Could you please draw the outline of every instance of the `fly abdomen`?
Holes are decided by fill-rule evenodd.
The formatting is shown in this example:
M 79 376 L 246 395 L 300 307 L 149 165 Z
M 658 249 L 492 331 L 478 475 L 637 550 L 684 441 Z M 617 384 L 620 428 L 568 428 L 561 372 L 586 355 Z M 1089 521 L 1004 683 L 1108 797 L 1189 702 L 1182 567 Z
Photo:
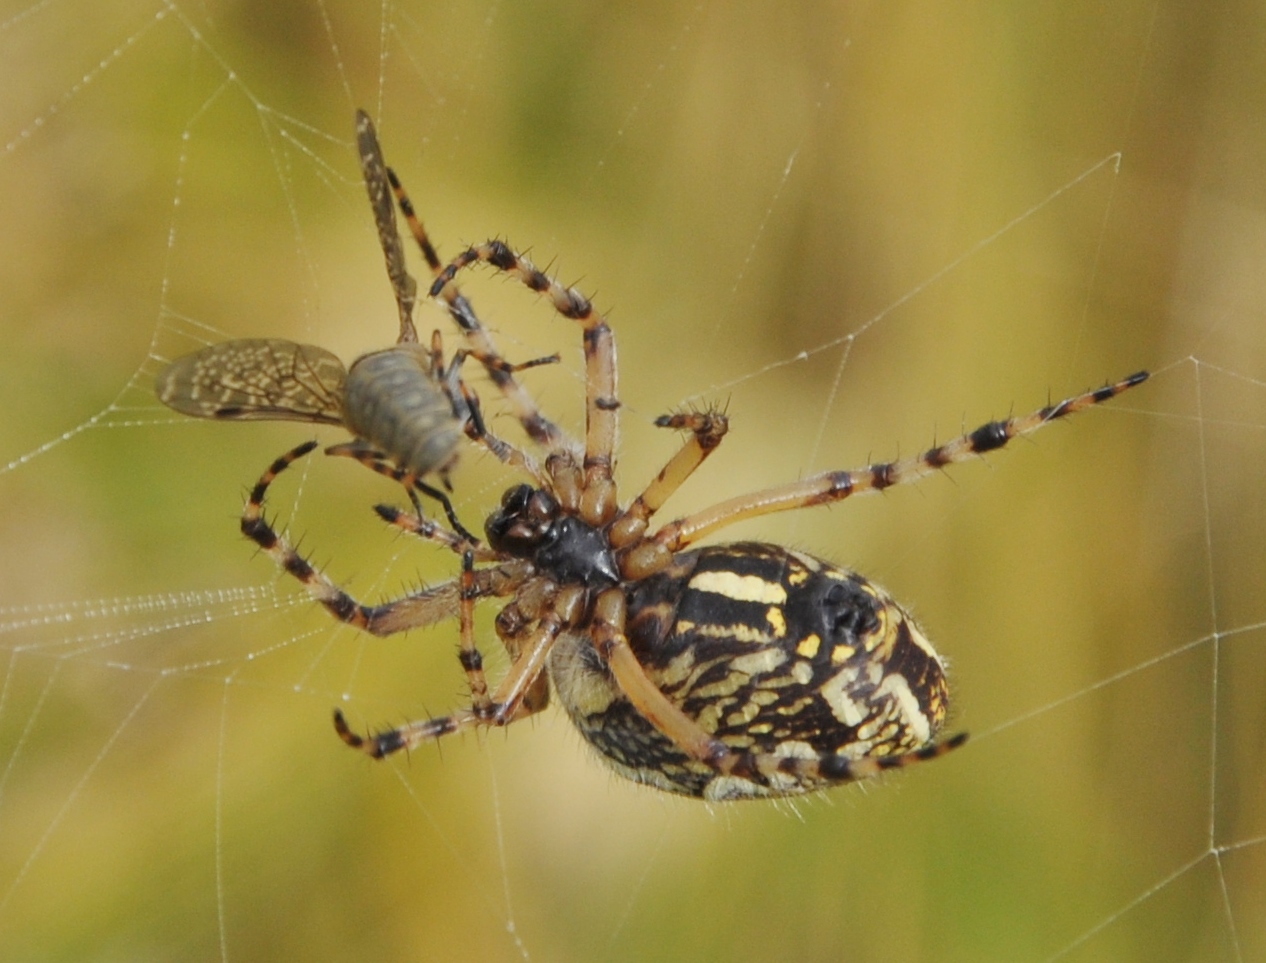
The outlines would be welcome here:
M 418 344 L 406 343 L 362 356 L 353 363 L 345 383 L 344 410 L 345 423 L 354 434 L 395 461 L 398 466 L 420 477 L 432 472 L 444 472 L 455 461 L 461 430 L 452 403 L 432 374 L 430 353 Z

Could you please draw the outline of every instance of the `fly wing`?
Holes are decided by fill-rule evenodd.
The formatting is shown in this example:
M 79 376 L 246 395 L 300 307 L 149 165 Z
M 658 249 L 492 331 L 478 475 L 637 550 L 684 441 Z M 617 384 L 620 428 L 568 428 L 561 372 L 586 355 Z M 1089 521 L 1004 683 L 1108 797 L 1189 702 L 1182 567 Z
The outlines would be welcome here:
M 232 420 L 284 420 L 343 425 L 342 403 L 347 370 L 338 357 L 323 348 L 277 339 L 239 339 L 212 345 L 176 360 L 159 373 L 154 387 L 159 400 L 176 411 L 201 418 Z

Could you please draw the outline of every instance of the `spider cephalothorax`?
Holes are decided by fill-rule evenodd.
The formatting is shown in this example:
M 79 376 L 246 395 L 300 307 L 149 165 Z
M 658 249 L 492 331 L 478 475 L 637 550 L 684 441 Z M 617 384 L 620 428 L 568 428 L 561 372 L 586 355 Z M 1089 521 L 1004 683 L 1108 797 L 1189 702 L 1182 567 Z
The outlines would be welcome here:
M 614 554 L 605 533 L 575 516 L 564 514 L 558 501 L 547 491 L 523 484 L 509 489 L 502 496 L 501 506 L 490 515 L 485 524 L 485 531 L 491 548 L 506 555 L 531 561 L 536 568 L 560 584 L 577 583 L 589 589 L 610 587 L 620 580 Z
M 430 294 L 442 301 L 541 457 L 467 426 L 468 436 L 530 479 L 507 489 L 485 523 L 486 545 L 454 524 L 452 531 L 420 515 L 381 505 L 376 510 L 389 523 L 445 546 L 463 558 L 460 578 L 377 605 L 362 605 L 310 564 L 263 518 L 264 495 L 276 475 L 314 446 L 303 445 L 274 462 L 253 490 L 243 515 L 242 530 L 338 618 L 377 635 L 388 635 L 456 616 L 460 625 L 459 655 L 471 693 L 468 708 L 362 737 L 335 711 L 336 729 L 345 742 L 378 758 L 469 728 L 509 725 L 545 708 L 552 688 L 581 733 L 618 773 L 661 789 L 712 800 L 798 794 L 939 756 L 965 741 L 965 734 L 937 741 L 949 707 L 944 662 L 906 611 L 869 579 L 810 555 L 760 541 L 700 546 L 701 539 L 741 519 L 833 502 L 910 481 L 1001 446 L 1052 421 L 1110 399 L 1147 379 L 1145 372 L 1015 418 L 997 421 L 907 459 L 819 475 L 735 498 L 652 528 L 656 513 L 727 435 L 728 418 L 715 410 L 664 415 L 655 424 L 686 433 L 686 441 L 634 499 L 622 505 L 612 473 L 618 416 L 614 333 L 583 295 L 557 283 L 499 240 L 469 248 L 443 269 L 399 182 L 387 171 L 402 211 L 437 277 Z M 453 282 L 457 272 L 480 261 L 517 278 L 582 327 L 585 361 L 586 436 L 579 445 L 539 411 Z M 494 689 L 488 686 L 472 617 L 478 599 L 506 599 L 494 625 L 512 665 Z

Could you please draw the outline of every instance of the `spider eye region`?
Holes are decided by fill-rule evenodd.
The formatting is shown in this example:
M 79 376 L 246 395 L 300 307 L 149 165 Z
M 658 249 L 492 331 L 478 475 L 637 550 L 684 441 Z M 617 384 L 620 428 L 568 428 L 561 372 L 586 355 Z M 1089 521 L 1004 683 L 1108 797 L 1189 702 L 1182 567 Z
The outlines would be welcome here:
M 560 514 L 558 502 L 545 491 L 524 484 L 511 487 L 503 494 L 500 507 L 487 517 L 485 531 L 491 545 L 496 550 L 520 558 L 530 558 L 542 544 L 552 538 L 551 531 Z

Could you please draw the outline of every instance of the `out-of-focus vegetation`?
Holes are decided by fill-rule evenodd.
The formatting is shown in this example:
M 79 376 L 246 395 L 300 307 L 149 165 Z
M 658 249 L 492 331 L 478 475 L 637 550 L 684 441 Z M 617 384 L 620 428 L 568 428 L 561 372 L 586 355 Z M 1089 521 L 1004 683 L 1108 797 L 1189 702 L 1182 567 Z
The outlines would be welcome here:
M 0 250 L 0 500 L 0 958 L 19 960 L 1046 960 L 1248 960 L 1266 957 L 1263 718 L 1266 424 L 1263 306 L 1266 32 L 1257 6 L 1098 5 L 479 3 L 66 3 L 0 14 Z M 374 113 L 387 151 L 444 254 L 495 234 L 527 248 L 609 308 L 620 339 L 623 491 L 630 497 L 676 446 L 652 421 L 674 405 L 728 403 L 734 430 L 669 511 L 810 473 L 904 454 L 982 422 L 1148 366 L 1160 374 L 1136 393 L 919 488 L 739 527 L 734 536 L 782 541 L 863 569 L 912 606 L 953 666 L 956 724 L 979 738 L 937 764 L 798 804 L 707 808 L 626 785 L 601 769 L 555 709 L 535 722 L 375 766 L 347 751 L 329 729 L 335 704 L 367 726 L 447 711 L 463 701 L 454 625 L 378 642 L 333 625 L 237 535 L 244 488 L 307 427 L 205 424 L 168 417 L 146 390 L 161 361 L 220 337 L 277 336 L 319 343 L 349 357 L 392 340 L 396 318 L 350 140 L 354 107 Z M 369 507 L 398 493 L 349 462 L 317 458 L 278 486 L 271 507 L 336 578 L 370 599 L 453 575 L 456 560 L 384 532 Z M 563 350 L 565 365 L 523 376 L 544 405 L 575 428 L 580 416 L 579 333 L 515 285 L 474 275 L 464 284 L 514 360 Z M 459 510 L 475 526 L 512 477 L 473 453 L 455 476 Z M 441 312 L 425 307 L 419 321 L 458 342 Z M 486 652 L 495 653 L 490 609 L 479 616 Z

